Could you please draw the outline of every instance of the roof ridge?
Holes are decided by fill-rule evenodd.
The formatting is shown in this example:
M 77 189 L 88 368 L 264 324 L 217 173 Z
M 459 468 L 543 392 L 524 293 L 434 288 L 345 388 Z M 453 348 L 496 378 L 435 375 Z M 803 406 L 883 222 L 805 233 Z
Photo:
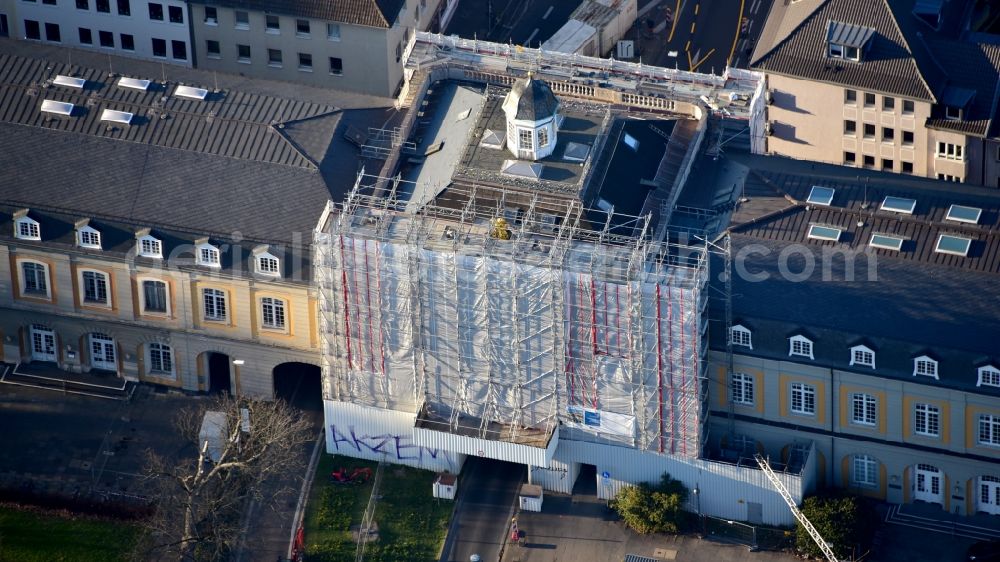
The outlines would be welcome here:
M 824 0 L 815 6 L 813 11 L 802 19 L 796 27 L 791 30 L 779 41 L 773 44 L 769 50 L 756 59 L 750 66 L 755 67 L 760 64 L 772 55 L 777 50 L 801 30 L 805 25 L 809 21 L 822 9 L 834 0 Z
M 898 33 L 905 48 L 913 60 L 917 73 L 917 77 L 930 96 L 931 100 L 935 103 L 938 101 L 933 90 L 925 78 L 919 64 L 913 56 L 913 50 L 897 20 L 896 13 L 892 8 L 888 0 L 881 0 L 883 5 L 890 17 L 891 23 Z M 918 31 L 917 34 L 932 61 L 940 67 L 947 80 L 947 73 L 937 61 L 929 47 L 923 39 L 922 33 Z

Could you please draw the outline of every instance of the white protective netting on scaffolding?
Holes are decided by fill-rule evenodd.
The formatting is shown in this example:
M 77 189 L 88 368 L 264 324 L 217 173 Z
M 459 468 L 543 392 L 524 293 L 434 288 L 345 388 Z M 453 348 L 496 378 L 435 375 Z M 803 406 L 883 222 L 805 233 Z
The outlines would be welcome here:
M 652 451 L 690 456 L 699 455 L 702 432 L 703 366 L 703 290 L 707 273 L 703 250 L 690 247 L 677 248 L 627 236 L 606 237 L 582 227 L 568 215 L 559 228 L 533 226 L 531 212 L 521 218 L 510 241 L 491 236 L 489 213 L 464 213 L 459 217 L 453 210 L 426 208 L 416 215 L 378 199 L 354 195 L 315 237 L 317 278 L 319 282 L 327 398 L 411 413 L 429 405 L 456 433 L 489 435 L 485 428 L 493 422 L 513 429 L 498 438 L 515 441 L 519 427 L 549 433 L 558 422 L 563 438 L 614 442 Z

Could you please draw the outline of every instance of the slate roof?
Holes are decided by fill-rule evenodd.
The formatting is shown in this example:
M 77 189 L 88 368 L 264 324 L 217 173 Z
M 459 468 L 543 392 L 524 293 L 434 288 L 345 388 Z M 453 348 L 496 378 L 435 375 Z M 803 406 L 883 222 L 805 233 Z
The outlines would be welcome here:
M 515 119 L 519 120 L 538 121 L 546 119 L 555 115 L 559 103 L 548 84 L 541 80 L 533 79 L 529 76 L 526 80 L 518 80 L 512 87 L 503 105 L 505 111 L 516 103 Z
M 205 3 L 237 9 L 308 18 L 379 28 L 389 28 L 394 24 L 405 0 L 210 0 L 193 0 L 199 3 Z
M 754 349 L 734 348 L 738 353 L 788 361 L 788 338 L 798 330 L 807 330 L 814 341 L 815 365 L 989 394 L 1000 395 L 1000 389 L 976 386 L 977 367 L 1000 360 L 997 338 L 1000 333 L 1000 195 L 988 191 L 959 188 L 920 178 L 905 178 L 878 172 L 859 177 L 857 171 L 822 165 L 802 166 L 783 172 L 782 159 L 749 156 L 747 164 L 768 163 L 750 174 L 744 194 L 748 199 L 732 215 L 730 227 L 734 260 L 733 316 L 752 328 Z M 941 233 L 965 236 L 974 239 L 968 258 L 934 252 L 934 244 Z M 865 337 L 876 350 L 876 370 L 849 365 L 849 349 Z M 939 359 L 940 380 L 913 376 L 913 358 L 928 351 Z M 983 209 L 978 226 L 944 219 L 952 203 Z M 886 195 L 914 198 L 918 202 L 912 216 L 878 210 Z M 900 252 L 867 248 L 872 232 L 900 235 L 906 239 Z M 844 230 L 838 242 L 811 240 L 806 235 L 810 224 L 835 226 Z M 813 185 L 836 188 L 830 207 L 804 203 Z M 715 330 L 710 344 L 716 349 L 725 348 L 724 330 Z M 721 307 L 713 306 L 711 315 L 721 321 Z M 722 290 L 721 282 L 715 275 L 711 283 Z
M 1000 93 L 1000 45 L 994 44 L 953 41 L 931 41 L 930 45 L 936 58 L 944 68 L 948 68 L 949 88 L 945 92 L 943 102 L 947 103 L 949 90 L 964 93 L 975 93 L 962 120 L 948 120 L 938 113 L 932 114 L 926 123 L 928 127 L 950 130 L 976 136 L 996 136 L 996 130 L 991 130 L 997 105 L 997 97 Z
M 84 218 L 107 229 L 102 235 L 109 245 L 103 255 L 124 254 L 134 246 L 134 230 L 147 227 L 164 234 L 165 254 L 206 235 L 225 244 L 243 244 L 246 251 L 261 243 L 287 246 L 304 257 L 296 261 L 305 271 L 298 277 L 307 282 L 310 235 L 328 200 L 340 200 L 353 183 L 359 167 L 367 163 L 343 136 L 347 126 L 383 125 L 391 115 L 383 109 L 348 110 L 265 95 L 226 90 L 211 93 L 205 102 L 172 96 L 176 83 L 154 84 L 148 92 L 116 87 L 117 78 L 104 71 L 0 54 L 0 168 L 3 172 L 0 193 L 0 238 L 11 239 L 10 212 L 25 207 L 42 222 L 42 244 L 73 245 L 73 223 Z M 78 104 L 71 117 L 53 117 L 40 112 L 42 99 L 60 99 Z M 136 115 L 131 126 L 98 121 L 104 107 L 132 112 Z M 88 79 L 84 91 L 50 85 L 55 74 L 74 75 Z M 233 265 L 248 257 L 226 257 Z

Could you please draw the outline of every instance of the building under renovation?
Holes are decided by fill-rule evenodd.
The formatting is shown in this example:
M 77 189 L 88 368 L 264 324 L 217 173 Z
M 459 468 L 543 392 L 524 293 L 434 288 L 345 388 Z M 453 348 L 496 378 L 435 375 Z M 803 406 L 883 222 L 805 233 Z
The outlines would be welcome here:
M 695 104 L 633 94 L 641 113 L 599 100 L 612 94 L 614 76 L 597 88 L 543 80 L 530 70 L 512 77 L 424 51 L 420 83 L 407 85 L 412 108 L 395 138 L 380 174 L 360 176 L 347 201 L 330 205 L 315 233 L 313 249 L 320 310 L 328 452 L 458 473 L 468 455 L 527 465 L 531 482 L 568 494 L 585 464 L 595 468 L 599 497 L 612 498 L 623 485 L 658 480 L 665 471 L 694 488 L 730 489 L 732 493 L 700 498 L 700 511 L 743 520 L 752 512 L 768 523 L 791 523 L 787 506 L 758 469 L 704 460 L 708 387 L 706 373 L 708 243 L 669 236 L 650 210 L 672 203 L 705 130 L 705 116 Z M 778 474 L 796 499 L 810 486 L 796 472 Z

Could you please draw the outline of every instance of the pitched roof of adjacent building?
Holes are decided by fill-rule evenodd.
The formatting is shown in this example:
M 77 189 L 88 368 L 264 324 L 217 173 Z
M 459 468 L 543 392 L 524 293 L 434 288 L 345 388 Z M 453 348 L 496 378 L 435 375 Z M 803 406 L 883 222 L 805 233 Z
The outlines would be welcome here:
M 754 325 L 754 349 L 747 353 L 788 359 L 788 337 L 805 328 L 813 335 L 815 363 L 850 371 L 848 349 L 864 336 L 879 350 L 876 374 L 913 380 L 913 358 L 929 349 L 941 360 L 940 382 L 951 386 L 974 387 L 976 364 L 997 359 L 996 335 L 1000 328 L 1000 196 L 988 192 L 922 179 L 832 166 L 793 162 L 781 158 L 739 155 L 740 163 L 752 167 L 738 208 L 732 213 L 730 227 L 734 260 L 733 315 Z M 971 239 L 967 257 L 935 251 L 941 234 Z M 913 214 L 884 211 L 880 207 L 887 195 L 915 199 Z M 952 204 L 981 209 L 976 225 L 946 218 Z M 812 239 L 807 235 L 810 225 L 828 226 L 842 231 L 837 242 Z M 809 204 L 807 200 L 814 185 L 836 189 L 830 205 Z M 901 250 L 876 249 L 869 246 L 873 234 L 903 238 Z M 726 345 L 716 334 L 713 346 Z
M 118 86 L 120 75 L 0 52 L 0 168 L 5 169 L 0 205 L 56 216 L 92 219 L 129 228 L 150 227 L 176 233 L 177 237 L 191 241 L 199 235 L 261 243 L 283 243 L 306 246 L 328 199 L 342 199 L 363 162 L 356 147 L 343 138 L 348 125 L 363 127 L 386 120 L 382 110 L 350 110 L 256 93 L 210 89 L 204 101 L 175 96 L 177 83 L 152 81 L 147 91 Z M 45 99 L 75 104 L 70 116 L 55 116 L 40 111 Z M 105 108 L 134 114 L 130 125 L 100 120 Z M 60 87 L 52 81 L 58 74 L 86 79 L 83 89 Z M 115 70 L 128 72 L 128 63 L 118 63 Z
M 211 4 L 237 9 L 317 19 L 356 25 L 380 28 L 388 28 L 393 26 L 406 0 L 211 0 Z M 208 3 L 202 0 L 198 3 Z

